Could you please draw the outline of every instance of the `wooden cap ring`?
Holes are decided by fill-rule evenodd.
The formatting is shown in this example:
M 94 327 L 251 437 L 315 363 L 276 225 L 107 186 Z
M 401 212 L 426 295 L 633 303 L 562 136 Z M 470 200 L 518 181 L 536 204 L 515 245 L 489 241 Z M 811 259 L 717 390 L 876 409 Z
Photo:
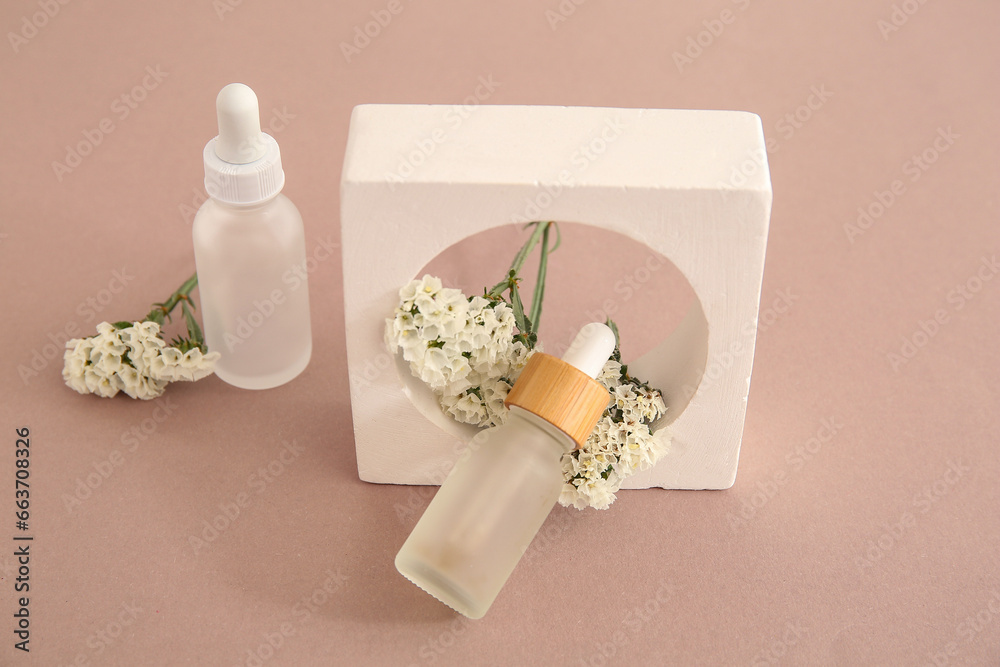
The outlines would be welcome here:
M 538 352 L 531 357 L 506 398 L 505 405 L 519 407 L 530 412 L 554 425 L 575 441 L 578 449 L 584 445 L 597 422 L 609 404 L 610 396 L 604 386 L 567 362 L 548 354 Z

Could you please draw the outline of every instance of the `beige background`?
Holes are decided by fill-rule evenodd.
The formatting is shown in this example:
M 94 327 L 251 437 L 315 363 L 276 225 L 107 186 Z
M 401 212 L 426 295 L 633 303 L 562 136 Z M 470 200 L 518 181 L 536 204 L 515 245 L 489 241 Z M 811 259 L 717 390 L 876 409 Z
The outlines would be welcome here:
M 267 2 L 260 0 L 172 3 L 11 0 L 0 5 L 0 88 L 3 92 L 0 233 L 3 320 L 1 505 L 0 664 L 126 665 L 495 664 L 1000 664 L 998 321 L 997 129 L 1000 6 L 991 2 L 836 2 L 584 3 L 557 23 L 558 2 L 409 2 L 349 63 L 339 48 L 389 3 Z M 193 271 L 188 205 L 202 192 L 202 147 L 215 132 L 213 100 L 220 86 L 237 79 L 255 88 L 283 152 L 288 194 L 304 214 L 309 252 L 338 240 L 338 183 L 350 109 L 363 102 L 457 103 L 474 94 L 480 76 L 500 82 L 485 103 L 741 109 L 760 113 L 770 145 L 774 200 L 762 307 L 791 294 L 791 305 L 760 333 L 739 476 L 733 489 L 721 492 L 627 491 L 607 513 L 558 510 L 483 621 L 465 622 L 396 575 L 391 560 L 429 498 L 429 489 L 366 485 L 356 478 L 345 362 L 339 256 L 321 262 L 310 278 L 315 352 L 307 372 L 286 387 L 259 393 L 236 390 L 215 379 L 174 387 L 156 404 L 78 396 L 63 385 L 51 341 L 109 319 L 140 316 Z M 31 654 L 13 650 L 13 429 L 31 428 Z M 573 290 L 573 270 L 553 279 L 551 333 L 555 339 L 573 318 L 558 290 Z M 582 234 L 573 242 L 635 261 L 603 267 L 613 281 L 645 257 Z M 624 325 L 642 331 L 643 312 L 671 302 L 654 289 L 628 301 Z M 189 541 L 240 499 L 247 501 L 229 526 L 197 551 Z M 82 141 L 87 154 L 67 173 L 52 168 Z M 864 233 L 848 238 L 861 206 L 876 214 Z M 920 346 L 910 360 L 893 364 L 906 339 Z M 891 204 L 879 212 L 878 198 L 898 180 Z M 678 64 L 673 55 L 690 48 L 691 62 Z

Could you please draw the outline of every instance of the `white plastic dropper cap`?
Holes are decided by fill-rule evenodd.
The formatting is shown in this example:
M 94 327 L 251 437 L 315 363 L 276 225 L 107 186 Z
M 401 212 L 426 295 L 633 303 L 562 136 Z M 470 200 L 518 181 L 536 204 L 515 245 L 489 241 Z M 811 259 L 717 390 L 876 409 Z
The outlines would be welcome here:
M 216 99 L 219 135 L 208 142 L 203 153 L 205 168 L 205 184 L 208 194 L 214 199 L 229 204 L 257 204 L 277 196 L 285 183 L 277 142 L 268 134 L 261 132 L 258 101 L 254 91 L 244 84 L 234 83 L 223 87 Z
M 216 100 L 219 134 L 215 142 L 215 154 L 224 161 L 233 164 L 247 164 L 263 157 L 266 151 L 260 127 L 258 99 L 253 90 L 244 84 L 233 83 L 224 87 L 219 93 Z
M 593 322 L 583 326 L 561 359 L 593 378 L 598 376 L 616 347 L 616 341 L 614 333 L 607 325 L 599 322 Z

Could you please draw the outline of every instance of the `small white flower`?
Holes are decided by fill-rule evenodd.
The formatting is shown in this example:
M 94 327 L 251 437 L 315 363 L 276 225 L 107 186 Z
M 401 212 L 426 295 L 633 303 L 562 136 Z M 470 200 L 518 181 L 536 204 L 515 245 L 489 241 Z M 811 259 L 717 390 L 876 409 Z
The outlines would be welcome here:
M 93 347 L 93 341 L 90 337 L 82 339 L 72 339 L 66 343 L 66 351 L 64 355 L 64 366 L 62 374 L 66 384 L 79 393 L 84 394 L 91 393 L 85 378 L 87 366 L 90 362 L 90 353 Z
M 141 374 L 134 368 L 126 365 L 118 374 L 122 380 L 124 385 L 122 389 L 126 394 L 135 399 L 148 400 L 158 397 L 162 395 L 168 383 L 165 381 L 155 380 L 145 375 Z
M 505 423 L 508 411 L 504 403 L 512 385 L 506 380 L 502 378 L 486 378 L 481 385 L 481 391 L 483 395 L 483 403 L 485 407 L 491 423 L 497 425 Z
M 399 296 L 402 303 L 412 305 L 417 296 L 421 294 L 431 296 L 443 287 L 440 279 L 426 274 L 422 279 L 412 281 L 400 289 Z
M 97 370 L 92 365 L 86 369 L 84 376 L 84 380 L 89 393 L 97 394 L 102 397 L 113 397 L 125 386 L 120 377 L 115 374 L 105 375 Z
M 160 328 L 156 322 L 134 322 L 132 326 L 118 331 L 118 335 L 122 342 L 127 346 L 129 358 L 134 368 L 141 373 L 146 373 L 148 368 L 166 345 L 160 336 Z
M 427 274 L 426 273 L 416 286 L 416 293 L 421 294 L 434 295 L 443 288 L 442 282 L 440 278 Z
M 164 347 L 158 356 L 153 359 L 149 367 L 148 375 L 152 379 L 165 382 L 178 381 L 196 381 L 213 373 L 215 363 L 221 356 L 219 352 L 202 353 L 200 349 L 195 348 L 183 353 L 175 347 Z
M 460 397 L 448 396 L 442 398 L 443 405 L 446 406 L 446 412 L 456 418 L 456 420 L 462 423 L 478 425 L 486 415 L 486 409 L 481 400 L 474 393 L 466 393 Z
M 620 381 L 621 369 L 621 363 L 609 358 L 597 379 L 600 382 L 607 387 L 615 386 Z

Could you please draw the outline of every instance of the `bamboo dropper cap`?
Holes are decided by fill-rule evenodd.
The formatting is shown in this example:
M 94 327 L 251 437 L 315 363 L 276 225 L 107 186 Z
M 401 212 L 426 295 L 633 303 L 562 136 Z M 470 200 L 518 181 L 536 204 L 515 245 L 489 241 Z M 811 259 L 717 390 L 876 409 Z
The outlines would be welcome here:
M 533 355 L 510 391 L 505 402 L 508 407 L 517 406 L 547 421 L 568 435 L 581 448 L 610 402 L 609 392 L 595 379 L 614 350 L 616 343 L 614 333 L 606 324 L 595 322 L 584 326 L 577 335 L 562 359 L 540 352 Z

